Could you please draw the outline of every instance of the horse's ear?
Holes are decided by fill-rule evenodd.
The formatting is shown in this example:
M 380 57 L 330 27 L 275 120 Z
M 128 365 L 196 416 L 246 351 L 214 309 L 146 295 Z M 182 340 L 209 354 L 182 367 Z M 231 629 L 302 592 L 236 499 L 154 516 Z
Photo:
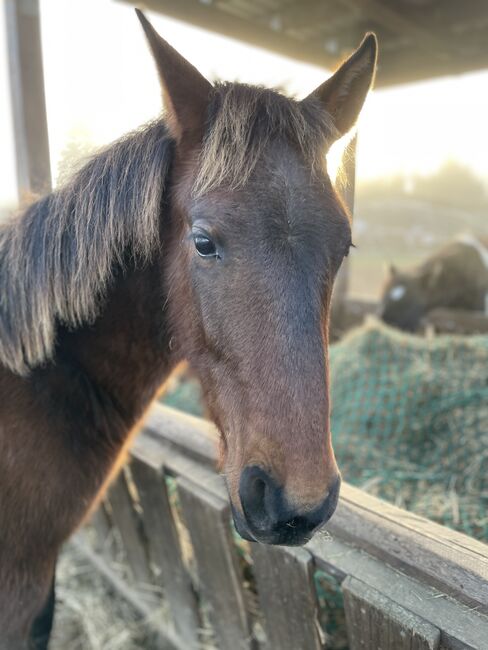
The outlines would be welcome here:
M 385 263 L 384 266 L 384 275 L 388 278 L 395 278 L 398 274 L 398 270 L 396 266 L 391 263 Z
M 168 113 L 168 122 L 173 135 L 179 142 L 184 136 L 197 137 L 202 136 L 212 86 L 209 81 L 202 76 L 199 71 L 184 58 L 159 35 L 145 16 L 140 10 L 136 9 L 136 13 L 142 25 L 157 67 L 161 83 L 165 107 Z
M 311 93 L 310 97 L 315 97 L 321 100 L 325 108 L 332 116 L 334 125 L 337 131 L 336 136 L 341 138 L 355 123 L 360 112 L 368 92 L 373 83 L 376 67 L 378 45 L 376 37 L 373 33 L 368 33 L 359 47 L 337 70 L 331 77 Z

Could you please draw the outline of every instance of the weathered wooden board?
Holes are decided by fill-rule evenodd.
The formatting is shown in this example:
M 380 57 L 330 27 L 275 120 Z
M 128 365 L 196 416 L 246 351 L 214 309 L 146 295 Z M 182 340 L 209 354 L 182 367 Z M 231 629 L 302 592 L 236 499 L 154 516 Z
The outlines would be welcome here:
M 112 525 L 110 519 L 103 502 L 101 502 L 93 513 L 88 523 L 94 529 L 96 536 L 96 547 L 100 552 L 105 553 L 108 549 L 110 539 L 112 532 Z
M 438 650 L 440 643 L 440 630 L 423 619 L 400 606 L 373 588 L 354 578 L 348 577 L 343 583 L 342 587 L 344 599 L 348 637 L 351 650 Z
M 430 327 L 437 333 L 468 334 L 484 334 L 488 333 L 488 317 L 482 312 L 469 311 L 459 309 L 437 308 L 430 311 L 425 317 L 422 324 L 422 328 L 426 329 Z
M 382 560 L 407 571 L 411 575 L 436 586 L 482 612 L 488 613 L 488 547 L 480 542 L 446 527 L 442 526 L 373 497 L 361 490 L 346 484 L 342 486 L 339 505 L 327 528 L 332 534 L 372 553 Z
M 171 509 L 165 480 L 162 471 L 153 468 L 138 459 L 133 459 L 130 466 L 131 474 L 138 493 L 143 512 L 142 517 L 143 526 L 146 534 L 148 553 L 155 572 L 155 580 L 162 588 L 170 608 L 176 631 L 187 649 L 198 648 L 198 630 L 200 626 L 197 601 L 190 577 L 183 562 L 178 534 Z
M 355 577 L 378 591 L 407 610 L 428 621 L 441 630 L 442 640 L 442 650 L 457 650 L 464 649 L 485 650 L 488 633 L 488 617 L 469 607 L 452 599 L 428 583 L 419 581 L 400 572 L 384 562 L 349 544 L 344 542 L 337 537 L 328 538 L 319 534 L 306 546 L 313 554 L 316 565 L 337 578 L 340 582 L 348 576 Z
M 167 445 L 164 438 L 147 435 L 144 431 L 136 440 L 131 451 L 131 455 L 145 464 L 158 470 L 164 466 L 166 472 L 173 476 L 182 476 L 200 485 L 207 491 L 225 500 L 228 498 L 224 480 L 214 469 L 215 461 L 212 461 L 212 466 L 208 463 L 202 463 L 186 455 L 179 450 L 176 445 Z
M 247 649 L 251 647 L 251 639 L 242 585 L 237 562 L 236 551 L 231 538 L 229 523 L 230 514 L 228 503 L 207 492 L 195 483 L 182 478 L 178 482 L 178 491 L 183 517 L 190 534 L 197 566 L 201 590 L 208 607 L 208 613 L 219 647 L 223 650 Z
M 120 534 L 128 562 L 135 580 L 140 583 L 149 583 L 153 581 L 150 570 L 139 518 L 134 509 L 134 505 L 129 491 L 124 472 L 121 472 L 110 488 L 107 498 L 111 508 L 112 520 Z
M 271 650 L 319 650 L 321 646 L 318 628 L 316 595 L 312 577 L 313 561 L 309 552 L 303 549 L 282 548 L 253 544 L 251 550 L 254 567 L 254 574 L 257 584 L 260 605 L 264 618 L 264 623 L 267 640 L 267 647 Z
M 216 461 L 219 436 L 215 427 L 211 422 L 190 415 L 169 407 L 164 407 L 156 403 L 151 410 L 144 425 L 144 431 L 158 442 L 163 442 L 164 446 L 173 451 L 183 452 L 189 458 L 197 461 L 213 469 Z

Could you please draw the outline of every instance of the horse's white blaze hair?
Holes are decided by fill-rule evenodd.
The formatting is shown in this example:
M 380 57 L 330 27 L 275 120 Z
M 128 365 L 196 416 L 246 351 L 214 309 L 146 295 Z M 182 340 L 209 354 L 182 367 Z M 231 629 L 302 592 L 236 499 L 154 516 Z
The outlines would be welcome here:
M 122 256 L 129 250 L 141 261 L 146 260 L 158 243 L 161 200 L 170 161 L 170 140 L 163 122 L 157 121 L 121 139 L 94 157 L 63 187 L 30 206 L 26 211 L 0 228 L 0 362 L 18 374 L 27 374 L 30 369 L 48 360 L 53 355 L 57 323 L 61 323 L 74 328 L 95 318 L 113 273 L 115 261 L 122 263 Z
M 393 287 L 392 287 L 389 293 L 390 300 L 397 301 L 401 300 L 405 295 L 406 293 L 406 287 L 403 285 L 397 285 Z

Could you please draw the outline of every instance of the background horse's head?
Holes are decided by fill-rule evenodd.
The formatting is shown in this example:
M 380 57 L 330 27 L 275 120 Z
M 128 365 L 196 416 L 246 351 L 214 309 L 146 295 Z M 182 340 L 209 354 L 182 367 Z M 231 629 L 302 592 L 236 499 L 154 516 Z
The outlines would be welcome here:
M 175 342 L 182 356 L 188 359 L 202 381 L 207 405 L 222 434 L 222 459 L 237 527 L 242 536 L 264 542 L 297 544 L 305 542 L 316 528 L 329 519 L 336 506 L 340 482 L 330 436 L 327 355 L 329 309 L 334 278 L 351 244 L 350 220 L 327 175 L 325 155 L 332 142 L 350 129 L 357 117 L 373 79 L 376 57 L 376 38 L 371 34 L 335 74 L 302 102 L 291 100 L 274 91 L 237 84 L 211 84 L 161 38 L 140 14 L 161 78 L 168 120 L 175 142 L 170 203 L 170 221 L 165 232 L 168 305 Z

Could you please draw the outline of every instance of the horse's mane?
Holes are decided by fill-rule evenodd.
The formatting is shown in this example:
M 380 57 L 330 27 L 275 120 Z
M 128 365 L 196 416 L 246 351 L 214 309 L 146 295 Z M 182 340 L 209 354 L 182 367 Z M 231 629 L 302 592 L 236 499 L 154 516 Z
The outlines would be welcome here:
M 121 266 L 128 250 L 135 259 L 147 260 L 158 244 L 161 203 L 172 156 L 172 141 L 163 120 L 158 120 L 124 137 L 96 155 L 62 187 L 30 206 L 15 219 L 0 228 L 0 363 L 21 375 L 52 357 L 58 322 L 73 328 L 96 318 L 117 262 Z M 313 100 L 298 102 L 287 98 L 275 91 L 238 84 L 217 84 L 209 110 L 207 131 L 201 153 L 194 191 L 198 195 L 222 184 L 233 189 L 245 183 L 264 149 L 273 137 L 282 137 L 293 141 L 312 165 L 324 156 L 326 139 L 332 134 L 331 117 Z
M 57 322 L 76 327 L 93 319 L 99 311 L 99 303 L 112 276 L 114 265 L 129 250 L 142 260 L 147 259 L 158 242 L 161 200 L 171 156 L 171 141 L 163 121 L 158 121 L 126 136 L 93 157 L 67 184 L 33 204 L 11 222 L 3 225 L 0 230 L 0 362 L 15 372 L 23 375 L 52 356 Z

